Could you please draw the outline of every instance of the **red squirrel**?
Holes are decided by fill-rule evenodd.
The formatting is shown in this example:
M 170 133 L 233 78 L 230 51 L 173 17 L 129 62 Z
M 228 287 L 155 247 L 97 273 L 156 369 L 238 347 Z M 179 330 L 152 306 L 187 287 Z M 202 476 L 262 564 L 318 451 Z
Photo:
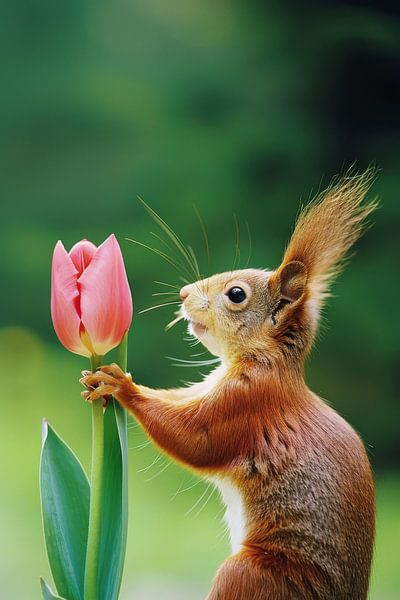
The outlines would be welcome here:
M 181 291 L 181 314 L 188 321 L 190 330 L 222 363 L 201 382 L 178 389 L 154 389 L 137 384 L 115 364 L 101 367 L 95 374 L 85 373 L 81 381 L 88 389 L 81 394 L 89 401 L 95 401 L 105 394 L 111 394 L 133 415 L 156 445 L 171 458 L 215 483 L 227 505 L 227 519 L 230 529 L 232 554 L 218 570 L 207 600 L 366 600 L 373 548 L 375 515 L 374 485 L 369 462 L 362 442 L 350 425 L 307 387 L 304 378 L 304 363 L 315 337 L 320 313 L 331 284 L 351 246 L 361 234 L 368 215 L 376 208 L 376 202 L 363 202 L 374 175 L 369 171 L 362 175 L 349 175 L 337 181 L 302 210 L 280 266 L 275 271 L 246 269 L 217 274 L 184 287 Z

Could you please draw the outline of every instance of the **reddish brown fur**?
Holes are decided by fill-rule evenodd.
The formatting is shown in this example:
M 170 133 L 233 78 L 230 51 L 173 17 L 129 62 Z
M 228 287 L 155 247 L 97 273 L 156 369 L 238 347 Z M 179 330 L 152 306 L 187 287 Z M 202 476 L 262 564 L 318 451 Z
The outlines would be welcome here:
M 234 335 L 226 331 L 226 339 L 221 341 L 222 355 L 230 348 L 228 365 L 214 385 L 204 383 L 178 390 L 155 390 L 137 385 L 115 365 L 104 367 L 97 373 L 83 378 L 83 384 L 101 386 L 85 395 L 92 400 L 110 392 L 133 414 L 156 444 L 172 458 L 206 476 L 228 477 L 240 491 L 246 516 L 246 534 L 239 551 L 227 560 L 219 570 L 207 600 L 366 600 L 374 535 L 374 496 L 372 476 L 365 450 L 358 436 L 344 420 L 306 387 L 303 377 L 303 363 L 314 336 L 319 309 L 333 271 L 359 233 L 362 222 L 372 209 L 373 205 L 359 206 L 371 177 L 367 176 L 348 179 L 334 187 L 302 214 L 280 268 L 271 275 L 242 272 L 234 273 L 250 285 L 259 276 L 258 289 L 265 289 L 268 297 L 264 305 L 269 317 L 260 325 L 257 320 L 260 308 L 256 291 L 248 309 L 251 321 L 242 323 L 246 313 L 233 315 L 234 332 L 244 331 L 239 345 L 233 346 Z M 216 300 L 227 279 L 224 275 L 214 282 Z M 219 330 L 210 315 L 206 324 L 216 339 Z

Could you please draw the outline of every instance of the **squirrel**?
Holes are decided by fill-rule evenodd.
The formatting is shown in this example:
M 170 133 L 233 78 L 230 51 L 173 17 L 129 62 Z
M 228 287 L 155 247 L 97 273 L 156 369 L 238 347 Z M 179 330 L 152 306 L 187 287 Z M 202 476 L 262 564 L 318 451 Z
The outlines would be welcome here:
M 331 283 L 341 268 L 349 249 L 363 231 L 368 216 L 378 206 L 376 201 L 363 201 L 375 175 L 369 170 L 363 174 L 349 174 L 335 180 L 328 188 L 301 211 L 281 264 L 276 270 L 243 269 L 214 275 L 183 287 L 180 292 L 182 317 L 189 323 L 189 329 L 210 352 L 221 359 L 220 364 L 201 382 L 178 389 L 153 389 L 136 383 L 115 364 L 104 366 L 94 373 L 85 372 L 81 382 L 87 389 L 82 394 L 89 402 L 110 394 L 133 415 L 156 445 L 171 458 L 213 482 L 218 487 L 227 506 L 226 518 L 230 529 L 232 553 L 218 570 L 208 600 L 363 600 L 367 598 L 374 539 L 375 517 L 374 483 L 368 458 L 360 437 L 341 416 L 307 387 L 304 378 L 304 363 L 316 334 L 319 317 Z

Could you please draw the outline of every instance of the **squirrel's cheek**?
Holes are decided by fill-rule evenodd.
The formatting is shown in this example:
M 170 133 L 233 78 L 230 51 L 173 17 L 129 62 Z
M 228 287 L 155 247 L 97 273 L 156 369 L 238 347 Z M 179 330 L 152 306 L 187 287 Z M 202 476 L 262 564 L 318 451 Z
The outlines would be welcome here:
M 226 355 L 226 351 L 223 344 L 218 337 L 216 337 L 209 329 L 201 338 L 202 344 L 214 355 L 221 358 Z

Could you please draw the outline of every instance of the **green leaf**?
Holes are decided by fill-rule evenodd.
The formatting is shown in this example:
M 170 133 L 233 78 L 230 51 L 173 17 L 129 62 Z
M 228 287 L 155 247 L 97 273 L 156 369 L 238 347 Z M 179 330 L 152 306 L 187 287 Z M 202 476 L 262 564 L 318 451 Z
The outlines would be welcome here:
M 127 416 L 126 410 L 122 408 L 118 402 L 114 400 L 114 410 L 115 412 L 121 450 L 122 470 L 121 510 L 122 512 L 121 519 L 122 539 L 120 559 L 121 566 L 120 567 L 119 583 L 118 590 L 120 588 L 125 557 L 128 523 L 128 439 Z
M 126 448 L 124 434 L 126 430 L 126 414 L 118 405 L 114 399 L 107 406 L 104 416 L 104 445 L 105 449 L 103 469 L 102 513 L 100 550 L 98 576 L 99 600 L 115 600 L 118 596 L 121 580 L 125 553 L 127 520 L 127 491 Z M 119 433 L 121 427 L 123 443 L 122 444 Z
M 55 594 L 54 594 L 50 587 L 45 581 L 43 578 L 40 578 L 41 588 L 42 590 L 43 600 L 66 600 L 59 596 Z
M 84 586 L 84 574 L 87 540 L 90 490 L 88 481 L 81 465 L 72 451 L 48 424 L 43 421 L 42 448 L 40 467 L 40 484 L 44 530 L 47 552 L 52 573 L 58 592 L 70 600 L 83 600 Z

